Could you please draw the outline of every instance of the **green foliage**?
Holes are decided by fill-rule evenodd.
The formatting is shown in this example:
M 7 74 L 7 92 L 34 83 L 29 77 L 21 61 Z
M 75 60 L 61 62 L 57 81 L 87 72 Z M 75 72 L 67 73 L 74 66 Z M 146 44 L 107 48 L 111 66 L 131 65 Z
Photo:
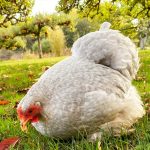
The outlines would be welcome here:
M 75 27 L 76 31 L 76 32 L 79 36 L 80 37 L 90 32 L 94 31 L 99 30 L 100 26 L 97 22 L 97 21 L 92 20 L 87 18 L 84 18 L 76 20 L 77 23 Z
M 66 44 L 66 46 L 70 48 L 70 46 L 71 48 L 74 42 L 77 38 L 77 36 L 76 32 L 72 31 L 69 27 L 63 27 L 63 31 L 65 36 Z
M 47 32 L 48 30 L 47 34 L 49 35 L 47 35 L 50 42 L 51 42 L 52 46 L 52 52 L 55 56 L 59 56 L 63 55 L 63 51 L 65 47 L 65 38 L 64 34 L 62 30 L 58 25 L 57 28 L 56 26 L 54 30 L 53 30 L 49 28 L 48 28 Z
M 80 37 L 88 33 L 89 32 L 94 31 L 98 29 L 99 29 L 99 23 L 96 22 L 98 21 L 94 21 L 90 19 L 86 18 L 82 18 L 78 13 L 76 9 L 72 9 L 69 13 L 68 16 L 70 20 L 71 21 L 70 26 L 63 26 L 63 28 L 62 28 L 64 33 L 67 47 L 71 48 L 75 40 Z
M 26 44 L 26 48 L 27 50 L 31 50 L 34 42 L 36 41 L 36 39 L 35 35 L 31 34 L 26 36 L 25 35 L 26 42 L 27 40 Z
M 88 16 L 93 17 L 98 15 L 101 14 L 101 8 L 102 10 L 101 4 L 106 2 L 104 2 L 99 0 L 83 0 L 85 1 L 79 0 L 67 0 L 69 1 L 64 0 L 60 0 L 57 7 L 57 10 L 60 11 L 68 12 L 74 8 L 77 8 L 80 12 L 84 14 L 84 16 Z M 113 0 L 108 2 L 112 4 L 113 5 L 118 5 L 118 6 L 123 8 L 122 12 L 126 12 L 129 16 L 133 16 L 133 18 L 142 17 L 150 17 L 150 11 L 149 7 L 150 5 L 150 1 L 146 0 L 128 0 Z M 109 10 L 111 13 L 111 8 Z
M 0 48 L 3 48 L 11 50 L 16 50 L 18 48 L 25 48 L 26 44 L 26 43 L 25 39 L 24 39 L 20 37 L 13 37 L 14 35 L 13 31 L 9 28 L 8 29 L 6 28 L 0 28 Z
M 63 31 L 65 36 L 66 42 L 66 44 L 69 48 L 72 47 L 72 46 L 75 41 L 76 40 L 80 37 L 90 32 L 94 31 L 99 30 L 99 24 L 97 22 L 90 19 L 84 18 L 74 18 L 76 19 L 71 21 L 73 22 L 77 22 L 73 25 L 75 25 L 73 31 L 72 28 L 67 27 L 63 27 Z M 71 15 L 73 14 L 68 14 Z
M 32 46 L 32 50 L 34 51 L 37 51 L 38 49 L 38 42 L 36 40 Z
M 60 0 L 57 7 L 55 8 L 59 11 L 64 11 L 66 13 L 73 9 L 74 8 L 78 8 L 80 1 L 81 0 Z
M 79 35 L 79 37 L 80 37 L 90 32 L 91 30 L 91 25 L 89 21 L 85 18 L 78 20 L 78 22 L 76 26 L 76 31 Z
M 138 23 L 138 32 L 142 37 L 146 37 L 148 33 L 149 35 L 150 33 L 150 20 L 149 19 L 145 19 L 141 18 Z
M 14 46 L 18 48 L 25 48 L 26 44 L 26 40 L 20 37 L 16 37 L 14 38 L 15 42 Z
M 48 39 L 42 39 L 41 43 L 42 47 L 43 54 L 44 53 L 50 53 L 52 50 L 52 45 Z M 37 51 L 38 49 L 38 42 L 37 41 L 33 44 L 32 49 L 33 51 Z
M 41 39 L 41 33 L 44 27 L 48 26 L 53 29 L 54 29 L 56 25 L 60 25 L 61 26 L 63 25 L 68 26 L 70 23 L 69 17 L 68 16 L 64 14 L 61 14 L 45 15 L 40 14 L 34 17 L 28 18 L 28 20 L 26 22 L 17 24 L 16 26 L 12 26 L 12 27 L 5 29 L 7 28 L 0 29 L 1 30 L 0 35 L 0 48 L 4 48 L 2 47 L 8 48 L 13 47 L 13 42 L 10 40 L 17 36 L 25 36 L 31 34 L 35 36 L 37 38 L 38 42 L 38 50 L 39 58 L 43 57 L 42 56 L 42 52 Z M 61 47 L 65 47 L 63 46 L 62 46 L 64 42 L 64 39 L 62 38 L 62 41 L 59 41 L 60 44 L 59 45 L 55 45 L 54 48 L 56 48 L 55 53 L 57 53 L 57 55 L 60 55 L 60 51 L 59 53 Z M 60 32 L 60 37 L 62 37 L 62 34 L 64 34 Z M 8 42 L 9 44 L 10 42 L 10 46 L 6 46 Z M 59 38 L 58 38 L 59 40 L 61 39 Z M 60 47 L 58 46 L 61 45 Z
M 33 0 L 28 1 L 30 0 L 9 0 L 11 1 L 5 0 L 0 0 L 0 27 L 5 27 L 3 26 L 7 27 L 10 24 L 16 24 L 17 22 L 21 22 L 25 21 L 26 18 L 29 14 L 33 5 L 34 0 L 33 2 Z
M 52 45 L 48 39 L 43 39 L 42 42 L 42 49 L 44 53 L 47 53 L 52 51 Z
M 68 15 L 71 22 L 69 28 L 70 26 L 71 31 L 75 32 L 73 31 L 75 31 L 75 27 L 77 23 L 77 21 L 80 17 L 78 11 L 77 13 L 77 9 L 72 9 L 69 13 Z
M 118 3 L 119 1 L 121 5 L 124 9 L 124 10 L 126 13 L 127 14 L 130 16 L 132 16 L 134 18 L 149 18 L 150 16 L 150 11 L 149 7 L 150 5 L 150 1 L 146 0 L 139 0 L 141 1 L 137 0 L 131 0 L 125 1 L 127 0 L 121 0 L 121 2 L 118 0 L 117 1 Z
M 150 14 L 150 10 L 149 5 L 150 7 L 150 1 L 146 0 L 140 0 L 142 1 L 136 0 L 115 0 L 109 1 L 89 0 L 83 0 L 85 1 L 79 0 L 71 0 L 67 1 L 63 0 L 60 0 L 56 10 L 60 11 L 69 12 L 73 8 L 77 8 L 78 13 L 81 18 L 87 17 L 92 19 L 92 22 L 96 21 L 97 23 L 101 24 L 102 22 L 107 21 L 111 23 L 112 25 L 111 27 L 114 29 L 120 30 L 122 33 L 128 36 L 135 41 L 139 43 L 142 40 L 144 40 L 140 37 L 147 36 L 145 40 L 149 38 L 150 32 L 150 20 L 149 22 Z M 135 25 L 133 22 L 137 18 L 139 23 Z M 149 23 L 145 24 L 140 22 L 147 22 Z

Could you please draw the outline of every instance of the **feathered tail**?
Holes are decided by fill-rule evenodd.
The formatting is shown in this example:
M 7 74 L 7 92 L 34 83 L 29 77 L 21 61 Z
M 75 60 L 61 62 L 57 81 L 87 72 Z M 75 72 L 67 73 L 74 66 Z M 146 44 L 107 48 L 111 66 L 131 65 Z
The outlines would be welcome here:
M 138 54 L 135 46 L 129 38 L 122 35 L 119 31 L 115 30 L 109 29 L 111 23 L 105 22 L 101 25 L 101 27 L 99 31 L 89 33 L 80 38 L 73 44 L 72 51 L 72 55 L 76 57 L 81 58 L 87 59 L 94 62 L 95 63 L 105 65 L 118 71 L 128 78 L 129 79 L 130 79 L 134 78 L 136 74 L 139 67 L 139 63 Z

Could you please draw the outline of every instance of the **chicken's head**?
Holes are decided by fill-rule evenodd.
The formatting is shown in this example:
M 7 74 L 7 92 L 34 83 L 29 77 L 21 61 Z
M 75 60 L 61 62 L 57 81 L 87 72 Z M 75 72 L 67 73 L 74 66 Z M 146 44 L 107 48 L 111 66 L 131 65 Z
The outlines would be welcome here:
M 34 122 L 38 122 L 41 117 L 42 107 L 40 103 L 39 102 L 35 102 L 35 104 L 30 105 L 29 108 L 27 108 L 24 112 L 21 106 L 20 105 L 17 109 L 18 116 L 20 120 L 21 124 L 21 128 L 23 131 L 27 131 L 26 123 L 27 124 L 29 122 L 33 123 Z

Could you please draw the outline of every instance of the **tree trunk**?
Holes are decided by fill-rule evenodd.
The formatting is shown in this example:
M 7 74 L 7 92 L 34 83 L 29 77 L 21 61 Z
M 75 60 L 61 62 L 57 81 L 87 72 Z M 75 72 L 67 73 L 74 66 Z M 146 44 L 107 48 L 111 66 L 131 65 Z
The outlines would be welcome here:
M 42 47 L 41 43 L 40 34 L 42 27 L 39 23 L 38 26 L 38 36 L 37 34 L 38 42 L 38 52 L 39 58 L 42 58 L 43 56 Z
M 140 34 L 140 48 L 143 50 L 145 47 L 146 42 L 147 38 L 147 36 L 146 34 L 143 38 Z
M 40 37 L 40 33 L 38 36 L 38 52 L 39 58 L 42 58 L 43 56 L 42 47 Z

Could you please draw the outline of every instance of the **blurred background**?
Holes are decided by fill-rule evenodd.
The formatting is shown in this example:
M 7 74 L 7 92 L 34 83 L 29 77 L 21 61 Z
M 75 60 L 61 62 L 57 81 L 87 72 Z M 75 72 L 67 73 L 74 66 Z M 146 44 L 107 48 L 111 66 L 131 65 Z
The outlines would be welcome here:
M 106 21 L 110 22 L 112 24 L 111 28 L 122 31 L 121 32 L 125 35 L 131 38 L 138 48 L 142 50 L 146 49 L 150 49 L 150 1 L 146 0 L 123 0 L 117 1 L 119 0 L 29 0 L 12 0 L 8 1 L 4 0 L 0 2 L 0 60 L 13 59 L 34 58 L 38 58 L 56 56 L 61 56 L 70 55 L 70 49 L 75 40 L 84 35 L 90 32 L 94 31 L 99 30 L 100 24 Z

